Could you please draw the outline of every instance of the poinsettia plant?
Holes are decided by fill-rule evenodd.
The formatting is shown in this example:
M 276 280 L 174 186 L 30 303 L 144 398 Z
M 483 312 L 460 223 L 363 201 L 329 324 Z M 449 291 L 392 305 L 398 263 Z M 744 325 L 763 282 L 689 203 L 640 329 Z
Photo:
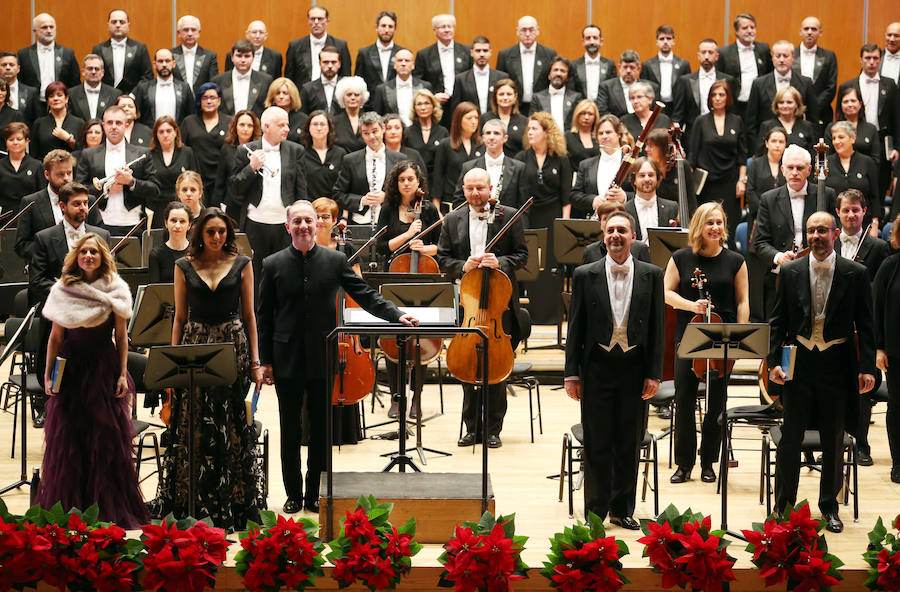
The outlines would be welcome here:
M 624 576 L 621 558 L 629 552 L 626 543 L 613 537 L 606 537 L 603 520 L 591 511 L 586 525 L 579 521 L 572 527 L 565 527 L 563 532 L 557 533 L 550 539 L 551 551 L 540 573 L 551 581 L 551 586 L 564 592 L 580 592 L 584 590 L 594 590 L 602 592 L 614 592 L 630 581 Z
M 662 574 L 662 588 L 670 588 L 677 585 L 685 589 L 689 584 L 692 590 L 719 591 L 727 588 L 729 582 L 734 580 L 733 566 L 736 560 L 725 552 L 729 542 L 723 538 L 724 531 L 711 529 L 711 518 L 694 512 L 689 508 L 681 514 L 674 505 L 670 505 L 654 520 L 641 520 L 641 528 L 645 535 L 636 542 L 644 544 L 643 556 L 648 557 L 654 571 Z
M 355 510 L 351 513 L 348 509 L 339 537 L 329 543 L 331 551 L 326 558 L 334 564 L 333 577 L 342 589 L 358 581 L 372 591 L 394 589 L 400 581 L 411 569 L 411 558 L 421 550 L 422 545 L 413 540 L 416 529 L 416 520 L 412 518 L 400 528 L 390 525 L 389 518 L 394 504 L 378 503 L 374 496 L 359 496 Z
M 98 520 L 99 511 L 95 504 L 83 512 L 75 508 L 66 512 L 59 502 L 47 511 L 36 505 L 29 509 L 24 516 L 12 516 L 0 499 L 0 590 L 21 589 L 35 586 L 40 580 L 61 590 L 112 592 L 130 592 L 137 589 L 137 572 L 141 565 L 138 555 L 143 546 L 140 541 L 125 538 L 126 532 L 118 526 Z
M 213 527 L 209 518 L 199 521 L 189 517 L 176 521 L 171 514 L 161 521 L 154 520 L 152 524 L 143 526 L 142 540 L 145 548 L 143 562 L 145 571 L 143 585 L 144 590 L 171 592 L 200 592 L 206 587 L 215 587 L 216 572 L 225 559 L 228 546 L 223 529 Z
M 251 592 L 276 592 L 283 589 L 301 591 L 315 584 L 316 578 L 323 574 L 322 566 L 325 560 L 322 554 L 325 545 L 316 536 L 318 524 L 307 518 L 296 519 L 277 516 L 273 511 L 261 511 L 262 526 L 250 521 L 248 531 L 240 534 L 241 549 L 235 557 L 236 573 L 241 576 L 243 585 Z
M 456 526 L 454 535 L 444 546 L 445 552 L 437 559 L 445 567 L 437 584 L 441 587 L 454 588 L 457 592 L 474 591 L 504 592 L 512 589 L 511 582 L 527 577 L 528 566 L 520 558 L 528 537 L 515 535 L 515 514 L 495 517 L 487 510 L 478 523 L 466 522 Z
M 881 517 L 879 517 L 873 530 L 868 533 L 869 545 L 863 557 L 869 566 L 868 571 L 869 577 L 865 582 L 865 586 L 872 590 L 882 590 L 892 592 L 900 591 L 900 537 L 888 531 L 884 525 Z M 892 526 L 895 531 L 900 531 L 900 514 L 893 521 Z
M 768 517 L 764 523 L 753 523 L 753 530 L 741 530 L 748 542 L 747 551 L 753 554 L 752 562 L 759 568 L 759 574 L 767 586 L 786 584 L 786 590 L 816 590 L 826 591 L 843 579 L 837 569 L 844 564 L 835 556 L 828 552 L 825 537 L 821 532 L 825 526 L 825 522 L 812 519 L 808 502 L 804 500 L 795 506 L 787 505 L 783 513 L 775 512 Z

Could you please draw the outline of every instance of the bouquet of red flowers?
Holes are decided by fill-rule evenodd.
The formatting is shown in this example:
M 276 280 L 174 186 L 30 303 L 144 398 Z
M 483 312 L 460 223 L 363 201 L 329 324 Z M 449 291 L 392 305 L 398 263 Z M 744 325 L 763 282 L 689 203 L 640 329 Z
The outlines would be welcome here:
M 478 523 L 468 522 L 456 526 L 455 534 L 444 546 L 445 551 L 438 559 L 444 566 L 438 585 L 442 587 L 452 587 L 458 592 L 480 590 L 491 592 L 504 592 L 512 589 L 511 582 L 526 577 L 527 568 L 520 556 L 528 537 L 515 535 L 514 515 L 494 517 L 491 513 L 486 511 Z
M 411 557 L 421 551 L 422 545 L 413 540 L 417 523 L 413 517 L 399 529 L 388 522 L 394 504 L 379 504 L 373 496 L 360 496 L 354 513 L 347 511 L 347 516 L 343 523 L 341 536 L 328 544 L 332 550 L 326 557 L 334 564 L 333 577 L 343 589 L 358 580 L 372 591 L 394 589 L 399 582 L 411 569 Z
M 262 526 L 249 522 L 249 531 L 240 535 L 242 549 L 235 557 L 237 574 L 241 576 L 243 585 L 251 592 L 276 592 L 282 589 L 301 591 L 315 584 L 316 577 L 323 575 L 324 558 L 321 553 L 325 546 L 315 535 L 319 526 L 310 519 L 302 518 L 298 521 L 280 516 L 271 511 L 261 511 Z
M 34 586 L 40 580 L 61 590 L 113 592 L 130 592 L 137 589 L 136 573 L 140 566 L 138 557 L 142 544 L 137 540 L 126 540 L 124 530 L 112 524 L 99 522 L 97 505 L 92 506 L 83 512 L 76 509 L 65 512 L 59 502 L 48 511 L 34 505 L 23 517 L 11 516 L 0 501 L 0 590 L 21 589 Z
M 623 573 L 621 558 L 630 551 L 624 541 L 610 537 L 606 537 L 602 519 L 592 512 L 588 516 L 588 525 L 579 522 L 571 528 L 566 527 L 562 533 L 556 533 L 551 540 L 551 551 L 540 573 L 551 581 L 551 586 L 565 592 L 580 592 L 584 590 L 594 590 L 604 592 L 613 592 L 620 589 L 628 580 Z
M 736 560 L 725 552 L 729 542 L 721 537 L 725 532 L 711 530 L 711 517 L 693 513 L 690 508 L 682 514 L 671 504 L 655 521 L 641 520 L 641 528 L 646 536 L 636 541 L 645 545 L 643 555 L 649 557 L 653 570 L 662 574 L 662 588 L 670 588 L 677 585 L 683 588 L 690 584 L 692 590 L 720 591 L 727 588 L 727 582 L 735 580 L 732 568 Z
M 223 529 L 212 527 L 209 520 L 198 521 L 190 517 L 177 521 L 170 515 L 164 519 L 142 527 L 143 533 L 141 539 L 146 547 L 143 562 L 145 571 L 143 585 L 144 590 L 161 590 L 165 592 L 200 592 L 207 586 L 214 587 L 217 569 L 224 562 L 228 546 Z
M 763 524 L 753 523 L 753 530 L 741 530 L 748 542 L 747 551 L 753 553 L 753 564 L 759 568 L 761 577 L 765 579 L 766 587 L 786 582 L 787 590 L 828 590 L 842 579 L 837 569 L 844 564 L 836 557 L 828 552 L 824 535 L 819 534 L 825 526 L 824 522 L 811 519 L 809 504 L 804 499 L 797 507 L 786 507 L 783 515 L 776 512 L 769 516 Z
M 900 538 L 892 533 L 887 532 L 880 516 L 873 530 L 868 533 L 869 545 L 863 556 L 865 560 L 869 565 L 869 576 L 864 585 L 872 590 L 882 590 L 890 592 L 900 592 L 900 548 Z M 892 525 L 894 530 L 900 531 L 900 514 L 894 520 Z

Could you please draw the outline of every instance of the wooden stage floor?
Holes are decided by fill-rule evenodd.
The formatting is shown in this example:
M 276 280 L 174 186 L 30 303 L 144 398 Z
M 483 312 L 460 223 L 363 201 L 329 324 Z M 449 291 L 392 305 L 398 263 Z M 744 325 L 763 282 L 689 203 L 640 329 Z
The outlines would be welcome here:
M 559 472 L 563 434 L 579 421 L 579 407 L 555 384 L 545 382 L 541 387 L 543 434 L 539 434 L 535 420 L 535 443 L 529 441 L 528 390 L 518 389 L 511 399 L 502 435 L 503 447 L 489 452 L 489 468 L 498 513 L 516 513 L 517 533 L 530 537 L 523 557 L 530 566 L 539 566 L 549 549 L 548 538 L 571 522 L 566 503 L 557 501 L 559 482 L 546 476 Z M 864 567 L 861 556 L 867 543 L 866 535 L 880 514 L 887 522 L 900 512 L 900 486 L 889 481 L 890 459 L 885 431 L 884 405 L 876 406 L 870 436 L 875 466 L 859 468 L 860 522 L 853 523 L 852 506 L 840 508 L 846 530 L 841 534 L 828 534 L 829 549 L 851 568 Z M 458 384 L 451 383 L 444 386 L 444 414 L 428 421 L 423 430 L 423 445 L 453 453 L 448 457 L 427 454 L 423 471 L 479 473 L 481 469 L 481 448 L 457 448 L 462 392 Z M 761 436 L 756 429 L 742 429 L 739 436 L 749 438 L 736 443 L 739 466 L 731 471 L 729 489 L 729 527 L 737 531 L 765 518 L 765 508 L 758 501 Z M 670 484 L 668 437 L 660 441 L 660 508 L 672 503 L 682 510 L 689 507 L 712 515 L 713 525 L 720 525 L 720 498 L 716 493 L 716 484 L 701 483 L 698 474 L 690 482 L 677 485 Z M 334 448 L 334 466 L 337 471 L 380 471 L 388 462 L 378 455 L 397 449 L 397 440 L 365 439 L 357 445 Z M 279 512 L 285 499 L 280 470 L 278 415 L 274 388 L 263 389 L 257 416 L 271 432 L 269 506 Z M 9 458 L 13 415 L 0 412 L 0 486 L 16 481 L 20 473 L 20 457 Z M 532 362 L 536 369 L 562 367 L 563 351 L 556 349 L 533 349 L 523 354 L 520 349 L 518 360 Z M 636 540 L 641 534 L 609 526 L 608 533 L 626 540 L 632 553 L 624 559 L 627 567 L 646 567 Z M 40 465 L 44 433 L 28 424 L 28 472 Z M 756 387 L 732 386 L 729 391 L 730 406 L 756 403 Z M 2 497 L 12 512 L 23 513 L 29 504 L 27 486 Z M 818 473 L 803 471 L 800 482 L 800 498 L 817 499 Z M 423 397 L 424 417 L 439 413 L 438 385 L 427 385 Z M 536 327 L 531 347 L 556 343 L 556 327 Z M 438 545 L 428 545 L 414 562 L 418 565 L 433 565 L 441 550 Z M 386 419 L 386 409 L 376 404 L 373 415 L 369 398 L 365 399 L 368 424 Z M 652 491 L 645 503 L 638 499 L 635 518 L 649 517 L 653 514 Z M 749 567 L 749 555 L 743 551 L 744 543 L 736 540 L 731 553 L 739 558 L 738 567 Z M 650 430 L 658 435 L 668 427 L 668 421 L 651 415 Z M 156 479 L 153 475 L 142 484 L 145 498 L 155 497 Z M 583 500 L 580 490 L 575 493 L 576 518 L 583 519 Z M 391 430 L 387 427 L 370 430 L 371 436 Z M 142 466 L 142 476 L 150 472 L 149 462 Z M 1 368 L 0 376 L 7 377 L 9 368 Z M 139 408 L 139 416 L 146 417 L 146 410 Z

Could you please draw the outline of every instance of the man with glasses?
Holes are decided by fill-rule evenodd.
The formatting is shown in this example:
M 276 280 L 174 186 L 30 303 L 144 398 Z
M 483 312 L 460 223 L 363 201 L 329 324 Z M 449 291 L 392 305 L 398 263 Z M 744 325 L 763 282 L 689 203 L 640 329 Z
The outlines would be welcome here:
M 518 20 L 516 32 L 520 43 L 499 51 L 496 69 L 507 73 L 516 82 L 519 93 L 520 110 L 524 113 L 530 113 L 530 105 L 534 94 L 549 87 L 549 76 L 552 60 L 558 54 L 555 50 L 542 45 L 536 42 L 540 32 L 537 20 L 531 16 L 523 16 Z
M 107 107 L 113 104 L 120 93 L 118 89 L 102 82 L 104 74 L 104 67 L 102 58 L 95 54 L 88 54 L 83 58 L 81 73 L 84 79 L 84 83 L 69 89 L 69 99 L 68 108 L 73 115 L 86 121 L 93 118 L 100 118 Z
M 329 21 L 329 12 L 324 6 L 317 5 L 308 9 L 307 16 L 310 34 L 299 39 L 290 42 L 285 58 L 286 61 L 284 75 L 294 81 L 298 88 L 302 87 L 305 83 L 316 80 L 320 77 L 319 54 L 325 47 L 334 47 L 338 50 L 340 58 L 340 66 L 339 75 L 342 77 L 351 75 L 351 58 L 346 41 L 334 37 L 326 32 Z
M 263 45 L 268 37 L 267 27 L 262 20 L 254 20 L 249 24 L 245 34 L 246 39 L 250 41 L 254 50 L 253 57 L 252 70 L 262 72 L 276 78 L 281 76 L 283 60 L 281 53 Z M 229 51 L 226 57 L 225 71 L 233 69 L 232 52 Z

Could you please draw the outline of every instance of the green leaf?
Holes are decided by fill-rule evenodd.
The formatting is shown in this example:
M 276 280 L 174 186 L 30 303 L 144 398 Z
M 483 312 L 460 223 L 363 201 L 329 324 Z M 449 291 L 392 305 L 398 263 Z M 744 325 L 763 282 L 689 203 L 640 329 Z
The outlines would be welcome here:
M 417 523 L 415 517 L 411 517 L 408 521 L 398 529 L 398 533 L 406 534 L 415 535 Z
M 496 522 L 494 517 L 489 511 L 485 511 L 477 525 L 477 530 L 476 534 L 480 534 L 489 533 L 495 524 Z
M 515 531 L 515 513 L 505 516 L 501 516 L 499 520 L 502 524 L 502 528 L 504 533 L 506 537 L 514 539 Z
M 260 514 L 262 525 L 265 529 L 273 528 L 277 523 L 277 515 L 274 511 L 268 510 L 262 510 Z
M 83 514 L 82 518 L 85 523 L 91 526 L 95 526 L 99 520 L 99 508 L 97 504 L 93 504 L 93 505 L 86 509 Z

